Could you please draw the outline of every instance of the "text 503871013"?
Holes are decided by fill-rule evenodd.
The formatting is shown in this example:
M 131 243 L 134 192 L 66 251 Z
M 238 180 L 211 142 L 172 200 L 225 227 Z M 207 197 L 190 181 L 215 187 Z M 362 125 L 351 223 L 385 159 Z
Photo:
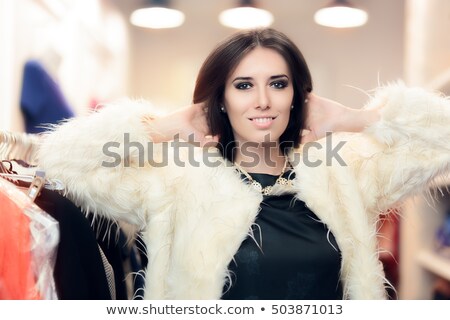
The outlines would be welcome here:
M 343 313 L 343 308 L 341 304 L 289 304 L 283 305 L 274 304 L 271 308 L 272 314 L 288 314 L 319 315 L 330 314 L 328 315 L 334 314 L 338 315 Z

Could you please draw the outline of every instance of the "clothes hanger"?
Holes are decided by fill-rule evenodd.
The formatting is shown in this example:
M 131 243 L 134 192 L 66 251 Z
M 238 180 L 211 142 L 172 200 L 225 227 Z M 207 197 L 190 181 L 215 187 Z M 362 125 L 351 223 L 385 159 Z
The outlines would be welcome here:
M 32 185 L 35 180 L 38 176 L 40 181 L 42 177 L 43 182 L 42 186 L 49 190 L 61 191 L 64 190 L 64 185 L 60 180 L 56 179 L 45 179 L 45 172 L 43 171 L 37 170 L 35 174 L 36 175 L 26 175 L 10 173 L 0 173 L 0 177 L 3 177 L 8 179 L 9 180 L 13 179 L 14 180 L 19 180 L 23 182 L 31 183 Z M 39 185 L 41 184 L 39 181 Z
M 16 182 L 16 186 L 19 181 L 30 184 L 27 194 L 31 194 L 35 198 L 39 193 L 34 191 L 39 191 L 43 188 L 50 190 L 60 191 L 64 189 L 64 185 L 60 180 L 54 179 L 45 179 L 45 172 L 37 170 L 33 175 L 27 174 L 17 174 L 17 172 L 13 170 L 11 161 L 14 161 L 22 165 L 19 161 L 28 164 L 33 164 L 39 140 L 39 136 L 37 135 L 22 133 L 17 133 L 1 130 L 0 131 L 0 159 L 8 159 L 0 161 L 0 176 L 12 182 Z M 5 167 L 5 163 L 9 163 L 9 168 Z M 9 160 L 11 159 L 19 159 L 21 160 Z
M 19 181 L 27 183 L 30 183 L 28 194 L 32 188 L 36 189 L 38 186 L 40 191 L 42 187 L 49 190 L 60 191 L 64 190 L 64 184 L 60 180 L 56 179 L 45 179 L 45 172 L 41 170 L 36 170 L 35 174 L 33 175 L 17 174 L 17 172 L 13 170 L 13 166 L 10 160 L 2 160 L 0 163 L 0 177 L 6 178 L 9 181 L 14 183 Z M 8 167 L 4 164 L 6 163 L 10 166 Z
M 3 130 L 0 130 L 0 159 L 19 159 L 27 163 L 32 165 L 36 163 L 36 152 L 39 144 L 40 136 L 35 134 L 19 133 L 12 132 Z

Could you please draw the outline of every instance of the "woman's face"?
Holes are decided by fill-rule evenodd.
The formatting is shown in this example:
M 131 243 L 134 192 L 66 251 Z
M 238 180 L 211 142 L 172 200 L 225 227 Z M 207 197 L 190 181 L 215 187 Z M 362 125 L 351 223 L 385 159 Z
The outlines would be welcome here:
M 227 80 L 225 87 L 224 100 L 225 106 L 233 131 L 235 140 L 241 144 L 247 142 L 254 142 L 259 143 L 271 141 L 278 142 L 280 137 L 287 127 L 294 94 L 291 74 L 288 65 L 282 56 L 274 50 L 257 46 L 243 58 Z

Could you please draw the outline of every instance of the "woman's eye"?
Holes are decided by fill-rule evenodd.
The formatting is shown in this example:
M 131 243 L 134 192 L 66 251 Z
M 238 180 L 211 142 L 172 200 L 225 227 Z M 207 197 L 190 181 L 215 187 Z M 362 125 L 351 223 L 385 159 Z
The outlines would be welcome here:
M 249 89 L 252 87 L 251 83 L 245 82 L 241 82 L 243 83 L 239 83 L 235 84 L 235 88 L 240 90 L 244 90 Z
M 286 87 L 287 87 L 288 84 L 287 81 L 275 81 L 271 83 L 270 86 L 275 88 L 278 89 L 282 89 Z

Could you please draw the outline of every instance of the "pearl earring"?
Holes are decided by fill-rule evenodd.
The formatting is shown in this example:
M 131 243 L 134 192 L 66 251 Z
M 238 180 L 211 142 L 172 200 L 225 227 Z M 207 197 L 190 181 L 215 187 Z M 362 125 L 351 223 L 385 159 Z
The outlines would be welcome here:
M 222 105 L 220 108 L 220 110 L 222 113 L 226 113 L 225 107 Z
M 291 110 L 294 109 L 294 105 L 291 105 Z
M 305 104 L 308 103 L 309 100 L 306 98 L 304 101 Z

